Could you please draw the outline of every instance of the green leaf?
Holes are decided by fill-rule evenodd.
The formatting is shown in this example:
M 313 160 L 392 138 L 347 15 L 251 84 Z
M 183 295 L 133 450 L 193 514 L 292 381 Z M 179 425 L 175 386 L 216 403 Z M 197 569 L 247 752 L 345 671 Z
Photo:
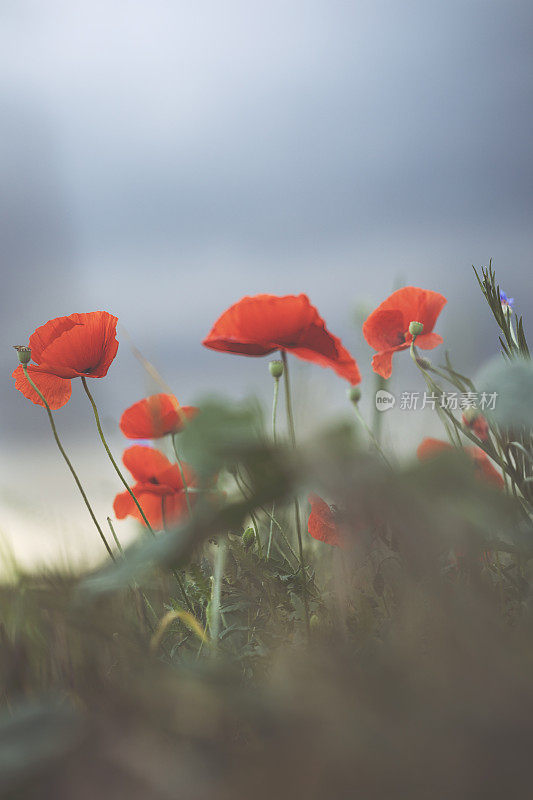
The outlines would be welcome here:
M 256 404 L 250 401 L 238 405 L 225 403 L 217 399 L 209 399 L 199 403 L 200 412 L 189 422 L 180 436 L 180 445 L 184 458 L 200 476 L 208 477 L 240 460 L 245 453 L 260 440 L 260 432 L 264 426 Z

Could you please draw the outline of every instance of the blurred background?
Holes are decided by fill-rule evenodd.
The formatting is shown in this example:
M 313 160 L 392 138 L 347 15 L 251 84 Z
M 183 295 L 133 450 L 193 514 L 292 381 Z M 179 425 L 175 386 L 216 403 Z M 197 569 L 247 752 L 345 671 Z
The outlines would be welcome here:
M 264 359 L 245 359 L 204 350 L 200 343 L 219 314 L 244 294 L 306 292 L 334 331 L 360 361 L 367 413 L 373 402 L 369 351 L 360 332 L 361 318 L 402 282 L 442 291 L 450 300 L 437 325 L 460 371 L 473 371 L 497 350 L 497 335 L 470 268 L 493 261 L 502 286 L 526 315 L 533 293 L 531 282 L 533 5 L 525 0 L 450 0 L 446 3 L 315 0 L 152 2 L 0 1 L 0 95 L 2 104 L 0 225 L 3 285 L 0 401 L 3 445 L 0 481 L 2 562 L 8 565 L 10 552 L 25 563 L 81 563 L 101 557 L 100 543 L 51 438 L 45 413 L 14 391 L 10 375 L 17 362 L 11 344 L 26 343 L 33 330 L 50 318 L 78 311 L 105 309 L 119 316 L 119 354 L 106 379 L 91 384 L 116 454 L 125 446 L 117 426 L 121 410 L 155 388 L 130 350 L 129 337 L 187 405 L 209 390 L 237 398 L 253 393 L 269 405 L 272 387 Z M 64 441 L 103 519 L 120 488 L 95 436 L 93 419 L 77 381 L 71 402 L 55 415 Z M 340 410 L 349 415 L 344 383 L 331 372 L 303 363 L 296 370 L 302 429 Z M 386 436 L 408 454 L 430 424 L 425 415 L 390 412 Z M 393 391 L 420 388 L 407 358 L 396 357 Z

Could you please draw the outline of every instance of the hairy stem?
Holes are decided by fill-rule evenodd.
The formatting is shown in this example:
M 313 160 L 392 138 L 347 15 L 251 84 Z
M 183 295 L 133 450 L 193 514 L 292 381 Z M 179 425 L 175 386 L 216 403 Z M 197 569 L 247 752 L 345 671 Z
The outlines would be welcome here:
M 174 452 L 176 460 L 180 473 L 184 490 L 186 502 L 189 514 L 190 515 L 192 514 L 192 510 L 191 505 L 188 485 L 186 481 L 182 462 L 179 455 L 176 442 L 176 434 L 171 434 L 171 438 Z
M 23 364 L 23 371 L 29 383 L 36 392 L 43 402 L 48 415 L 49 420 L 55 441 L 71 473 L 78 488 L 105 547 L 111 559 L 115 562 L 115 557 L 96 518 L 85 492 L 74 468 L 63 447 L 59 438 L 51 410 L 48 403 L 45 398 L 29 375 L 27 365 Z
M 272 412 L 272 435 L 274 444 L 276 444 L 276 425 L 277 409 L 279 393 L 279 376 L 274 379 L 274 388 Z M 266 558 L 268 561 L 270 554 L 272 541 L 274 521 L 275 507 L 275 500 L 272 505 L 272 509 L 270 517 L 270 523 L 269 534 Z
M 124 486 L 130 495 L 140 513 L 142 518 L 150 532 L 155 535 L 153 530 L 143 510 L 134 494 L 123 475 L 112 454 L 103 432 L 97 408 L 94 400 L 87 385 L 86 379 L 82 376 L 81 380 L 85 391 L 88 397 L 92 407 L 99 435 L 109 458 L 116 472 Z
M 297 536 L 303 592 L 303 597 L 305 613 L 305 619 L 308 636 L 310 635 L 310 623 L 307 586 L 307 579 L 303 548 L 299 501 L 295 494 L 294 501 L 294 508 Z M 285 394 L 287 419 L 292 446 L 296 448 L 296 441 L 290 384 L 287 356 L 285 350 L 280 351 L 284 367 Z

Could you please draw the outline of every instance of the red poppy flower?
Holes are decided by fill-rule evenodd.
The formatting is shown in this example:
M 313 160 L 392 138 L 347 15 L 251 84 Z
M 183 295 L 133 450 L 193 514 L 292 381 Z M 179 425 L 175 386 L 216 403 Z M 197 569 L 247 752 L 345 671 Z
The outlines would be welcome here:
M 185 421 L 195 416 L 198 411 L 196 407 L 181 406 L 173 395 L 167 394 L 157 394 L 144 399 L 134 404 L 124 411 L 120 420 L 120 428 L 126 437 L 132 439 L 157 439 L 171 433 L 176 433 L 182 430 Z
M 360 383 L 361 378 L 357 364 L 338 338 L 328 331 L 325 323 L 305 294 L 281 296 L 263 294 L 241 299 L 222 314 L 203 343 L 207 347 L 215 350 L 249 356 L 263 356 L 278 350 L 289 351 L 298 357 L 332 369 L 352 384 Z
M 307 501 L 311 504 L 311 512 L 308 521 L 308 532 L 313 538 L 331 545 L 343 548 L 346 546 L 346 533 L 339 518 L 339 514 L 321 498 L 315 494 L 310 494 Z
M 472 460 L 474 465 L 474 470 L 477 477 L 500 489 L 505 485 L 502 476 L 493 466 L 491 462 L 485 453 L 481 448 L 474 446 L 470 446 L 463 449 Z M 419 446 L 417 450 L 417 456 L 422 461 L 432 459 L 440 453 L 454 449 L 451 444 L 443 441 L 432 438 L 425 438 Z
M 123 453 L 123 463 L 133 476 L 136 482 L 131 488 L 153 529 L 162 529 L 175 523 L 187 513 L 187 500 L 183 482 L 178 465 L 172 463 L 160 452 L 154 448 L 143 446 L 132 446 Z M 131 515 L 143 523 L 141 515 L 130 494 L 125 491 L 116 496 L 113 505 L 115 515 L 119 520 Z M 195 486 L 195 477 L 188 465 L 182 464 L 187 488 Z M 190 501 L 195 497 L 192 493 L 188 496 Z
M 433 333 L 433 328 L 440 312 L 447 301 L 444 296 L 436 292 L 413 287 L 405 287 L 394 292 L 367 318 L 363 325 L 363 333 L 368 344 L 379 352 L 372 359 L 373 370 L 384 378 L 389 378 L 392 371 L 392 357 L 394 352 L 409 348 L 413 338 L 408 329 L 411 322 L 415 321 L 424 324 L 423 333 L 416 337 L 416 347 L 427 350 L 433 349 L 443 341 L 440 335 Z
M 116 332 L 117 317 L 103 311 L 85 313 L 76 313 L 69 316 L 53 319 L 37 329 L 30 338 L 29 345 L 34 364 L 28 364 L 28 372 L 49 404 L 51 409 L 58 409 L 67 403 L 71 394 L 71 379 L 79 376 L 100 378 L 105 376 L 116 354 L 118 347 Z M 26 379 L 22 366 L 18 366 L 13 373 L 15 380 L 15 388 L 36 404 L 43 405 L 42 401 Z

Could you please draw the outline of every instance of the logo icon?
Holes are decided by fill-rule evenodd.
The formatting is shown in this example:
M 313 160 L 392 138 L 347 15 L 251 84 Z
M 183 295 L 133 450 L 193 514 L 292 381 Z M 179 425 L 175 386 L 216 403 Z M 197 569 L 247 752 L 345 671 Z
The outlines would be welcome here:
M 396 400 L 395 396 L 391 393 L 387 391 L 383 390 L 376 391 L 375 400 L 375 406 L 378 411 L 386 411 L 391 409 L 394 407 Z

